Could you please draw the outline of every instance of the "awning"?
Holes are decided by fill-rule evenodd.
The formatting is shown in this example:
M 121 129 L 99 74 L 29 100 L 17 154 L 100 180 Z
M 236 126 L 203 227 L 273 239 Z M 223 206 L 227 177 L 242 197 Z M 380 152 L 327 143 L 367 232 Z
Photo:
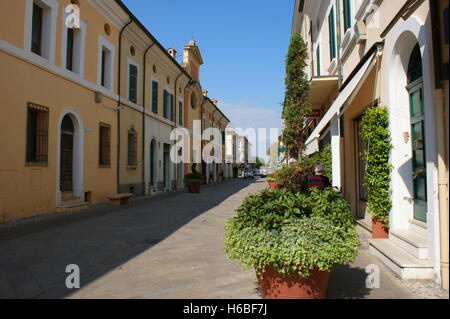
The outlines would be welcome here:
M 326 103 L 332 93 L 337 90 L 338 84 L 338 78 L 335 76 L 322 76 L 320 77 L 314 77 L 311 79 L 309 99 L 314 110 L 316 106 L 320 106 Z
M 368 59 L 345 87 L 333 103 L 332 105 L 307 140 L 306 145 L 305 154 L 310 155 L 318 151 L 319 151 L 319 141 L 320 135 L 327 125 L 332 121 L 334 117 L 338 117 L 340 113 L 342 108 L 346 102 L 350 97 L 354 91 L 359 85 L 362 81 L 366 74 L 372 69 L 375 64 L 376 60 L 376 53 L 370 58 Z

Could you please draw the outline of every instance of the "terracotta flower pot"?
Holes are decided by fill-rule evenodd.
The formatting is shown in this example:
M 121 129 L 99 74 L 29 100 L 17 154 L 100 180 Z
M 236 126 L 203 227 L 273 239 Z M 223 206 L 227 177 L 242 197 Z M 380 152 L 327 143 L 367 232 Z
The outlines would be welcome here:
M 277 189 L 277 183 L 273 181 L 269 181 L 268 184 L 270 189 L 275 190 Z
M 321 271 L 315 270 L 311 271 L 311 276 L 305 279 L 298 277 L 284 277 L 273 269 L 272 267 L 267 267 L 265 272 L 258 278 L 260 290 L 263 299 L 321 299 L 325 298 L 328 286 L 330 276 L 330 272 L 326 271 Z
M 374 219 L 372 219 L 372 238 L 374 239 L 385 238 L 389 238 L 389 233 L 387 229 L 385 228 L 383 223 L 378 220 Z
M 200 193 L 201 184 L 199 183 L 193 183 L 188 186 L 188 188 L 190 193 Z

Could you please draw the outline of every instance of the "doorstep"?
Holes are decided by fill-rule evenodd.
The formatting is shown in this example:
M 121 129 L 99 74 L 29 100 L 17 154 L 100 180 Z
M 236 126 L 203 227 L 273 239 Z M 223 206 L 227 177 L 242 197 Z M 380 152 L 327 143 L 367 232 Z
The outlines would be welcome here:
M 369 251 L 378 258 L 398 276 L 402 279 L 422 279 L 426 280 L 430 279 L 434 279 L 434 271 L 433 264 L 428 260 L 421 260 L 392 241 L 392 239 L 369 239 Z

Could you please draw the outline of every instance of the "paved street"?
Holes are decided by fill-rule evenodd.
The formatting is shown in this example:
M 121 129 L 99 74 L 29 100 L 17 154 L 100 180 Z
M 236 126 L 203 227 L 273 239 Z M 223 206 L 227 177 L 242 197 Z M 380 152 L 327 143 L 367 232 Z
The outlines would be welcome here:
M 254 299 L 260 298 L 253 272 L 243 271 L 232 262 L 228 261 L 223 251 L 224 220 L 232 215 L 245 196 L 266 186 L 262 181 L 253 183 L 239 180 L 234 180 L 219 185 L 207 187 L 198 195 L 180 193 L 152 199 L 140 199 L 128 206 L 116 208 L 101 206 L 84 212 L 50 218 L 12 227 L 0 228 L 0 298 L 148 298 L 155 299 L 164 298 L 187 299 L 219 298 Z M 419 298 L 368 253 L 363 245 L 359 258 L 354 265 L 338 267 L 333 273 L 327 298 Z M 81 289 L 74 292 L 65 288 L 65 269 L 68 264 L 78 264 L 81 270 Z M 381 289 L 370 290 L 365 288 L 365 267 L 372 263 L 379 263 L 381 270 Z

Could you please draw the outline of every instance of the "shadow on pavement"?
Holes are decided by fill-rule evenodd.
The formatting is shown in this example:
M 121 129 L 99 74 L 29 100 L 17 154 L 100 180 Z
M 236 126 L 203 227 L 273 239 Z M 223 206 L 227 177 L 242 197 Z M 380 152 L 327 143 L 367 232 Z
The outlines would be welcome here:
M 0 229 L 0 298 L 64 298 L 74 292 L 66 288 L 65 281 L 68 275 L 65 271 L 68 264 L 77 264 L 81 271 L 81 287 L 85 286 L 129 260 L 154 246 L 191 221 L 256 181 L 233 180 L 219 185 L 205 188 L 200 194 L 179 193 L 175 196 L 149 200 L 141 199 L 129 205 L 118 208 L 107 206 L 27 224 Z
M 328 293 L 327 291 L 326 299 L 363 299 L 370 295 L 371 288 L 366 288 L 366 284 L 367 274 L 365 270 L 366 269 L 351 267 L 347 265 L 342 265 L 337 267 L 332 271 L 329 283 Z

